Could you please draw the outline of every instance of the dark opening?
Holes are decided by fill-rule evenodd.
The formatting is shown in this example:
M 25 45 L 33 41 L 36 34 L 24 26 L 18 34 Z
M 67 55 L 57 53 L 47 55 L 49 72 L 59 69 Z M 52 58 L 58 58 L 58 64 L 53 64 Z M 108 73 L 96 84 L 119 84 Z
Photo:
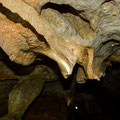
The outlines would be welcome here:
M 78 11 L 69 5 L 62 4 L 58 5 L 60 4 L 56 4 L 48 2 L 48 3 L 41 7 L 43 8 L 40 10 L 44 9 L 51 8 L 60 12 L 61 13 L 71 13 L 77 16 L 79 16 L 80 11 Z

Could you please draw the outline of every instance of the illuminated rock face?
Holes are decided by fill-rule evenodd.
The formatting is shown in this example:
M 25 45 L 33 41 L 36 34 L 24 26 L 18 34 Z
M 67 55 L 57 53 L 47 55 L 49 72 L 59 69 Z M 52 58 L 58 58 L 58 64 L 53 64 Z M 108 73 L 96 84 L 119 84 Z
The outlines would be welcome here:
M 118 0 L 0 0 L 0 46 L 6 53 L 9 56 L 10 60 L 16 63 L 24 65 L 29 65 L 35 61 L 39 56 L 43 55 L 47 56 L 57 62 L 57 63 L 65 79 L 66 78 L 71 75 L 74 67 L 76 63 L 79 64 L 77 75 L 77 83 L 84 83 L 86 79 L 95 79 L 99 80 L 101 76 L 104 76 L 105 74 L 106 67 L 110 65 L 111 61 L 120 62 L 120 1 Z M 0 120 L 12 120 L 16 119 L 18 120 L 22 117 L 28 106 L 35 98 L 39 94 L 43 87 L 46 79 L 53 79 L 48 68 L 41 67 L 37 69 L 37 72 L 33 73 L 27 78 L 22 79 L 22 81 L 18 83 L 9 96 L 9 102 L 8 115 L 4 117 Z
M 83 81 L 83 79 L 95 79 L 99 80 L 101 76 L 105 74 L 104 72 L 107 66 L 113 61 L 120 62 L 119 56 L 120 32 L 120 26 L 119 28 L 120 23 L 119 19 L 120 15 L 119 10 L 120 12 L 120 4 L 119 0 L 90 0 L 92 1 L 86 0 L 75 0 L 77 1 L 71 0 L 17 0 L 19 1 L 11 0 L 0 0 L 0 37 L 0 47 L 4 50 L 11 60 L 19 64 L 28 65 L 34 62 L 34 61 L 39 54 L 43 54 L 49 57 L 57 62 L 62 73 L 65 78 L 72 74 L 73 69 L 76 63 L 77 63 L 81 66 L 78 71 L 77 80 L 79 82 Z

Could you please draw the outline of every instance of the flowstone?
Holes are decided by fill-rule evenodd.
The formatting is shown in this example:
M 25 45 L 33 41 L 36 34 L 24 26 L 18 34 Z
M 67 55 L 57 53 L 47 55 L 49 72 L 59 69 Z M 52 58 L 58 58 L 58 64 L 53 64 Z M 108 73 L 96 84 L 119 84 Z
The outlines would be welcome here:
M 28 65 L 32 63 L 36 60 L 38 56 L 44 55 L 56 61 L 64 78 L 68 78 L 72 73 L 75 65 L 79 63 L 79 67 L 77 75 L 77 83 L 84 83 L 86 79 L 95 79 L 100 80 L 101 76 L 104 76 L 105 74 L 106 67 L 110 65 L 111 61 L 120 62 L 120 54 L 119 50 L 120 46 L 120 0 L 67 0 L 14 0 L 0 0 L 0 46 L 5 52 L 9 56 L 10 60 L 23 65 Z M 23 88 L 26 91 L 25 96 L 29 90 L 23 87 L 18 88 L 12 92 L 11 92 L 10 96 L 18 89 L 22 90 Z M 18 118 L 19 118 L 23 115 L 24 111 L 20 112 L 20 110 L 17 111 L 17 107 L 14 107 L 19 114 L 17 114 Z M 30 104 L 35 97 L 32 97 L 30 103 L 28 103 L 25 109 L 27 109 L 28 104 Z M 41 79 L 41 84 L 45 83 Z M 19 94 L 15 97 L 19 99 Z M 10 117 L 12 113 L 13 114 L 11 106 L 11 110 Z M 41 91 L 42 87 L 40 87 L 39 92 Z M 23 79 L 24 83 L 27 84 Z M 28 99 L 28 97 L 25 98 Z

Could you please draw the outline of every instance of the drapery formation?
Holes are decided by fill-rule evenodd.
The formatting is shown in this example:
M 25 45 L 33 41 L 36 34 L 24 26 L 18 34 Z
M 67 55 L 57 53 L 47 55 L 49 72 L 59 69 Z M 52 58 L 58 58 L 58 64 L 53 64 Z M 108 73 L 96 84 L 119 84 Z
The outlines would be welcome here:
M 106 67 L 110 65 L 111 61 L 119 62 L 120 60 L 120 7 L 120 0 L 58 0 L 0 0 L 0 47 L 4 50 L 11 60 L 19 64 L 28 65 L 34 62 L 34 61 L 39 54 L 43 54 L 49 57 L 57 62 L 62 73 L 65 78 L 72 74 L 73 69 L 76 63 L 79 64 L 79 67 L 77 75 L 77 81 L 81 82 L 85 79 L 95 79 L 99 80 L 101 76 L 104 76 Z

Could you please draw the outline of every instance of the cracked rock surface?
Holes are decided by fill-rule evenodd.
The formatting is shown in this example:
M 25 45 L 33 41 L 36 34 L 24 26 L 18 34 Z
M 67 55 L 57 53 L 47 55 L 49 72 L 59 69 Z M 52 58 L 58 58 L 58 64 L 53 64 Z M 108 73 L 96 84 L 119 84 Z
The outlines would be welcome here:
M 41 92 L 43 90 L 46 83 L 51 81 L 55 81 L 63 78 L 59 77 L 58 72 L 60 70 L 64 78 L 68 78 L 74 72 L 76 75 L 75 80 L 79 83 L 84 84 L 87 79 L 93 80 L 94 79 L 100 80 L 101 77 L 105 75 L 106 68 L 111 65 L 111 62 L 120 62 L 120 0 L 0 0 L 0 67 L 0 86 L 0 101 L 9 98 L 8 103 L 8 110 L 7 115 L 3 116 L 0 120 L 21 120 L 24 114 L 28 107 Z M 65 93 L 62 90 L 53 85 L 51 88 L 52 91 L 59 89 L 59 91 Z M 5 95 L 1 94 L 5 92 L 7 93 Z M 77 71 L 75 66 L 77 63 Z M 7 61 L 8 56 L 10 60 Z M 58 67 L 54 65 L 57 63 Z M 68 98 L 68 104 L 70 101 Z M 4 57 L 5 54 L 7 57 Z M 4 53 L 2 56 L 2 52 Z M 48 64 L 52 64 L 49 66 Z M 54 86 L 54 90 L 52 87 Z
M 11 60 L 17 63 L 24 65 L 28 65 L 34 62 L 37 56 L 42 54 L 49 57 L 57 62 L 62 74 L 66 78 L 71 75 L 74 67 L 76 63 L 80 65 L 80 71 L 78 69 L 77 82 L 81 82 L 84 79 L 95 79 L 99 80 L 101 76 L 104 76 L 105 74 L 106 67 L 110 65 L 111 61 L 120 62 L 119 56 L 120 38 L 120 19 L 119 21 L 120 15 L 120 4 L 119 0 L 75 0 L 77 1 L 71 0 L 16 0 L 18 1 L 12 0 L 0 0 L 0 47 L 4 50 Z M 81 73 L 78 72 L 82 71 Z

